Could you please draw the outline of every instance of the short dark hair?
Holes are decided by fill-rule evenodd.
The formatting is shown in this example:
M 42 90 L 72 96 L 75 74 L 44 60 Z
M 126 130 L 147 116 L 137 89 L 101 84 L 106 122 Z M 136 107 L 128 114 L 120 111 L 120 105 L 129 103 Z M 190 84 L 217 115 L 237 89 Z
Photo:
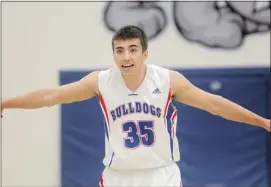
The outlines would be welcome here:
M 142 46 L 142 50 L 145 51 L 147 50 L 148 46 L 148 42 L 147 37 L 144 31 L 138 27 L 132 25 L 128 25 L 128 26 L 121 27 L 121 28 L 117 30 L 113 36 L 112 41 L 112 47 L 114 51 L 114 41 L 117 40 L 137 39 L 136 38 L 140 39 L 140 41 Z

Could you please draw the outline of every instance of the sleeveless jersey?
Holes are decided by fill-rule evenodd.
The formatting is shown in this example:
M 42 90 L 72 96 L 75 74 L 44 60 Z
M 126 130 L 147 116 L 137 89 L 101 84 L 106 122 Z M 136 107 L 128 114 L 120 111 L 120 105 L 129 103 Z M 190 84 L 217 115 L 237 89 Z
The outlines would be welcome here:
M 103 160 L 104 165 L 113 169 L 123 170 L 142 169 L 161 167 L 173 162 L 179 161 L 179 150 L 178 141 L 176 135 L 177 115 L 177 111 L 172 102 L 171 98 L 169 70 L 155 65 L 148 64 L 144 80 L 135 92 L 131 92 L 126 85 L 122 77 L 120 70 L 116 67 L 106 70 L 100 72 L 98 80 L 100 106 L 103 112 L 105 119 L 105 157 Z

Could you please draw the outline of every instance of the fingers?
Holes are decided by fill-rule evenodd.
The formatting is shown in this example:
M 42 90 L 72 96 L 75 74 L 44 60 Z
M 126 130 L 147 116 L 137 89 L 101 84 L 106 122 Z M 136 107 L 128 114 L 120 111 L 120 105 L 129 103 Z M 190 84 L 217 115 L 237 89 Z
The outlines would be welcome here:
M 271 127 L 270 120 L 267 120 L 266 129 L 268 132 L 271 132 Z

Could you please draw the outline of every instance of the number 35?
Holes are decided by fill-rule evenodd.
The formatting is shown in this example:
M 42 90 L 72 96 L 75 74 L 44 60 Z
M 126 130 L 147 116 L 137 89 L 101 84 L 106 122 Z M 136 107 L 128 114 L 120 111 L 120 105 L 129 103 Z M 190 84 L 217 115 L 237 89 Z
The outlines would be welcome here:
M 131 121 L 127 121 L 129 122 L 125 122 L 122 126 L 122 131 L 126 133 L 128 137 L 124 138 L 124 143 L 125 147 L 132 149 L 139 147 L 142 143 L 143 146 L 151 146 L 154 144 L 155 140 L 154 125 L 153 121 L 136 121 L 138 122 Z

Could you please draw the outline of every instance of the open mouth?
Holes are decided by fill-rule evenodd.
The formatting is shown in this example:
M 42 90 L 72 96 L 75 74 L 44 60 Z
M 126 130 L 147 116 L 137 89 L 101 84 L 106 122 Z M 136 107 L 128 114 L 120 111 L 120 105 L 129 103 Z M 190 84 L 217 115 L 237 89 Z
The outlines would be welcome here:
M 124 64 L 126 65 L 122 65 L 121 67 L 126 69 L 130 68 L 134 66 L 133 64 Z

